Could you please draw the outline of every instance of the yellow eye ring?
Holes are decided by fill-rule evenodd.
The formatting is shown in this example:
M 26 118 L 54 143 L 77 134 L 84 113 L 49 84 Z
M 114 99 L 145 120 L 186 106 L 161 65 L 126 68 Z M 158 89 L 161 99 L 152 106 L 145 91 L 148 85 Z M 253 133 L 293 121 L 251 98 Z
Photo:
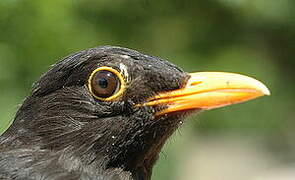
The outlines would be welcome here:
M 88 81 L 88 88 L 90 92 L 96 99 L 104 101 L 111 101 L 116 99 L 120 96 L 122 95 L 125 90 L 125 80 L 121 73 L 111 67 L 103 66 L 94 70 L 90 75 Z

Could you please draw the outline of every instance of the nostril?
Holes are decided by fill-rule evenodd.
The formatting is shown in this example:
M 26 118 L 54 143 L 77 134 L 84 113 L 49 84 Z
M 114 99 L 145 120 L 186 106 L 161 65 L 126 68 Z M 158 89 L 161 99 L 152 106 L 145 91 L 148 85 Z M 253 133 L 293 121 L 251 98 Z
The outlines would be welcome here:
M 194 86 L 198 85 L 202 83 L 202 81 L 195 81 L 191 83 L 190 86 Z

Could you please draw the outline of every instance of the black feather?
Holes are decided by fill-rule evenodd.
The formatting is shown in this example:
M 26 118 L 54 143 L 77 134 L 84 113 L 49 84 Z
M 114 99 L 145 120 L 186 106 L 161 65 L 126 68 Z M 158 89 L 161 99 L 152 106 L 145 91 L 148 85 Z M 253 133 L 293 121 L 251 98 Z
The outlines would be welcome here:
M 13 124 L 0 138 L 0 179 L 13 179 L 17 180 L 30 179 L 54 180 L 65 179 L 99 179 L 103 180 L 114 179 L 122 180 L 141 179 L 150 179 L 153 166 L 165 141 L 177 128 L 184 113 L 175 113 L 168 116 L 156 117 L 157 107 L 139 107 L 134 105 L 144 102 L 150 97 L 160 92 L 177 89 L 184 85 L 188 77 L 182 70 L 165 60 L 155 57 L 142 54 L 136 51 L 125 48 L 108 46 L 104 46 L 79 52 L 65 58 L 56 64 L 35 83 L 31 94 L 27 97 L 17 113 Z M 93 98 L 87 87 L 88 79 L 92 71 L 101 66 L 110 66 L 122 72 L 126 80 L 126 90 L 118 100 L 110 102 L 106 102 Z

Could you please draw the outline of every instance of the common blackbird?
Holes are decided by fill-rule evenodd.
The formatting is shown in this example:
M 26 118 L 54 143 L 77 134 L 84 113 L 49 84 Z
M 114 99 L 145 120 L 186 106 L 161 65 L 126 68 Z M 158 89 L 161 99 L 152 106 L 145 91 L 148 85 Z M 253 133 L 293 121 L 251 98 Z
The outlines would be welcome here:
M 64 58 L 56 64 L 35 83 L 31 92 L 17 112 L 14 121 L 7 131 L 0 138 L 0 179 L 27 180 L 74 180 L 78 179 L 89 180 L 146 180 L 151 178 L 152 169 L 166 140 L 179 126 L 185 116 L 197 111 L 215 108 L 252 99 L 261 96 L 270 94 L 268 89 L 260 82 L 252 78 L 237 74 L 216 72 L 186 73 L 176 66 L 165 60 L 153 56 L 149 56 L 130 49 L 110 46 L 101 46 L 76 53 Z

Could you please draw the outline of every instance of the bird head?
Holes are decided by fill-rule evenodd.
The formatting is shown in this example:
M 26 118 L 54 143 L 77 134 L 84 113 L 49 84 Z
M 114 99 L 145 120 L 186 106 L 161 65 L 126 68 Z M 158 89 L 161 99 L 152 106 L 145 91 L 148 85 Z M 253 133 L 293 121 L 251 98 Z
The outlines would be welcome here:
M 193 112 L 220 107 L 248 100 L 269 94 L 268 89 L 260 82 L 252 78 L 237 74 L 216 72 L 186 73 L 176 66 L 165 60 L 156 57 L 145 55 L 136 51 L 125 48 L 108 46 L 104 46 L 79 52 L 65 58 L 56 64 L 35 83 L 32 93 L 25 100 L 18 112 L 14 122 L 6 133 L 18 135 L 16 140 L 21 144 L 33 144 L 42 149 L 48 149 L 54 152 L 65 152 L 70 157 L 78 158 L 80 163 L 86 165 L 97 164 L 105 169 L 112 168 L 119 168 L 131 172 L 134 177 L 145 176 L 150 176 L 152 168 L 162 147 L 169 136 L 177 129 L 184 117 Z

